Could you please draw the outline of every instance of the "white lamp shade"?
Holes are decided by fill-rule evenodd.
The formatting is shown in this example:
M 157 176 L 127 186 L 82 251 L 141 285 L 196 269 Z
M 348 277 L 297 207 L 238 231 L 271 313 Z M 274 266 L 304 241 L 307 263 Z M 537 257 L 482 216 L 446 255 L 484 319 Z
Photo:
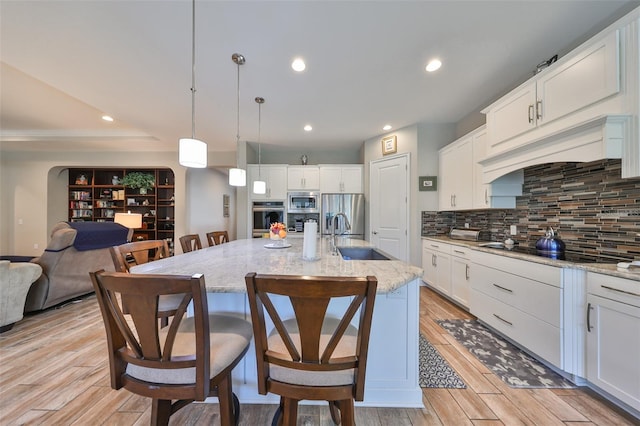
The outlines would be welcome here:
M 234 186 L 241 187 L 246 186 L 246 171 L 243 169 L 237 168 L 233 168 L 229 170 L 229 185 Z
M 114 218 L 114 222 L 122 225 L 128 228 L 133 229 L 137 229 L 142 227 L 142 214 L 138 213 L 133 213 L 130 212 L 126 213 L 116 213 Z
M 259 180 L 253 182 L 253 193 L 256 194 L 265 194 L 266 192 L 266 182 L 264 181 L 259 181 Z
M 203 168 L 207 167 L 207 146 L 205 142 L 196 139 L 186 138 L 181 138 L 179 141 L 179 164 L 186 167 L 199 168 Z

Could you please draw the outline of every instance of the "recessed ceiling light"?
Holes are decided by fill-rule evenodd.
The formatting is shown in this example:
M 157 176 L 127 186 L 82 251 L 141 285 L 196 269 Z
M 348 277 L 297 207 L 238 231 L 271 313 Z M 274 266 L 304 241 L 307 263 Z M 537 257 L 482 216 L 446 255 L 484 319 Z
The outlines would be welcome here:
M 441 61 L 437 59 L 433 59 L 427 64 L 426 69 L 427 72 L 433 72 L 437 70 L 442 66 L 442 62 Z
M 107 115 L 104 115 L 100 118 L 102 118 L 102 120 L 109 122 L 113 122 L 114 120 L 111 116 Z
M 388 124 L 384 126 L 383 129 L 383 130 L 387 131 L 393 128 L 392 127 L 392 126 Z
M 307 125 L 304 126 L 304 130 L 308 132 L 312 130 L 313 129 L 312 126 L 307 124 Z
M 295 58 L 292 63 L 291 65 L 292 69 L 298 72 L 301 72 L 305 70 L 306 66 L 306 65 L 303 59 L 299 58 Z

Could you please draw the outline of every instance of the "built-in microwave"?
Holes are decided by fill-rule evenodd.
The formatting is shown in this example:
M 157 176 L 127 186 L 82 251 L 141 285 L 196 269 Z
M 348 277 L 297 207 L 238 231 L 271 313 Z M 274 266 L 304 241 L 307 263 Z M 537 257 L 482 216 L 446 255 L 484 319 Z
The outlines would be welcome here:
M 288 204 L 287 209 L 288 213 L 320 213 L 320 192 L 288 192 Z

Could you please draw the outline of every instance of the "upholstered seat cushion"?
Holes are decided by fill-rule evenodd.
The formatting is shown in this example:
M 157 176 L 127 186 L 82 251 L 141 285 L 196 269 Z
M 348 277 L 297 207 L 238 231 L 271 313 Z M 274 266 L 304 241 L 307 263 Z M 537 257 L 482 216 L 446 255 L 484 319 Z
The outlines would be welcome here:
M 252 324 L 242 319 L 231 315 L 209 314 L 210 332 L 210 377 L 214 377 L 231 364 L 245 349 L 250 343 L 252 336 Z M 171 369 L 155 369 L 128 364 L 126 372 L 130 376 L 145 381 L 156 383 L 179 384 L 195 383 L 195 368 Z M 195 354 L 194 321 L 193 316 L 182 320 L 174 345 L 172 355 L 177 357 Z M 168 327 L 162 329 L 161 341 L 163 345 Z
M 286 383 L 313 386 L 326 386 L 349 385 L 354 382 L 354 369 L 331 371 L 304 371 L 271 364 L 269 368 L 269 375 L 271 379 Z M 357 340 L 358 329 L 350 324 L 331 357 L 336 358 L 354 356 Z M 340 320 L 333 317 L 326 317 L 323 324 L 319 347 L 321 356 Z M 279 334 L 275 328 L 268 337 L 268 346 L 270 351 L 277 352 L 291 359 L 285 346 Z M 296 319 L 289 319 L 282 322 L 288 331 L 293 342 L 300 353 L 300 336 Z

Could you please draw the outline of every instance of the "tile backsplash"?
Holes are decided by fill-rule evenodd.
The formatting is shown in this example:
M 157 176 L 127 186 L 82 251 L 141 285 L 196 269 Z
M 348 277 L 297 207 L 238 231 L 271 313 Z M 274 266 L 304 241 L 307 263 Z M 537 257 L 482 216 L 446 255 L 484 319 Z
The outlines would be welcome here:
M 517 197 L 516 209 L 482 210 L 447 212 L 422 212 L 422 236 L 446 235 L 452 226 L 463 227 L 466 222 L 472 227 L 490 229 L 494 241 L 501 241 L 509 237 L 509 227 L 516 224 L 518 232 L 512 238 L 522 245 L 531 246 L 544 234 L 548 226 L 553 227 L 565 243 L 568 250 L 599 258 L 601 262 L 640 259 L 640 178 L 621 179 L 621 160 L 602 160 L 588 163 L 553 163 L 529 167 L 524 170 L 523 196 Z

